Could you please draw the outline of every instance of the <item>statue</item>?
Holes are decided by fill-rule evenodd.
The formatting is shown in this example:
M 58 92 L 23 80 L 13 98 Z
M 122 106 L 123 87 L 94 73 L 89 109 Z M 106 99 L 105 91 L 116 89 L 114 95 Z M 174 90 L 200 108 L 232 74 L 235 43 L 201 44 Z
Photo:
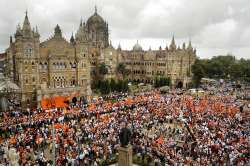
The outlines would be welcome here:
M 131 137 L 131 133 L 130 129 L 127 128 L 127 124 L 125 124 L 123 128 L 121 130 L 119 134 L 119 136 L 121 147 L 127 147 L 130 141 Z

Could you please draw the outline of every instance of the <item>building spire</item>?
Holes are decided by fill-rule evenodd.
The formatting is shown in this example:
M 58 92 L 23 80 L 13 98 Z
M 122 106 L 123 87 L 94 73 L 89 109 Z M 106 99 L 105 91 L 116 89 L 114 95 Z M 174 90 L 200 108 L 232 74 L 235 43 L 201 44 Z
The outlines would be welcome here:
M 25 19 L 24 20 L 22 29 L 23 35 L 27 37 L 31 36 L 32 32 L 30 24 L 28 17 L 28 13 L 26 9 L 25 15 Z
M 170 45 L 170 49 L 173 51 L 174 50 L 176 50 L 175 38 L 173 34 L 172 40 Z
M 10 36 L 10 43 L 11 45 L 13 41 L 12 40 L 12 36 Z
M 73 31 L 70 39 L 70 41 L 73 45 L 75 42 L 75 41 L 73 33 Z
M 192 50 L 193 49 L 192 46 L 191 40 L 189 40 L 188 49 Z
M 60 26 L 57 24 L 54 30 L 54 36 L 57 37 L 62 37 L 62 32 Z
M 30 23 L 28 17 L 28 13 L 26 9 L 25 16 L 25 17 L 23 25 L 23 29 L 26 28 L 30 28 L 31 30 L 30 25 Z
M 97 14 L 97 6 L 95 4 L 95 14 Z
M 175 39 L 174 35 L 173 35 L 171 43 L 171 45 L 175 45 Z
M 121 46 L 119 41 L 118 48 L 118 50 L 121 50 Z

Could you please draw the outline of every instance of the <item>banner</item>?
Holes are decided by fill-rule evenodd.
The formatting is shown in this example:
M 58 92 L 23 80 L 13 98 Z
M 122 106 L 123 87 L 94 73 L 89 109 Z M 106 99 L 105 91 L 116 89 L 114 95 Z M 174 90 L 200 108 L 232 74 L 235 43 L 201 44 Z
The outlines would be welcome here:
M 44 98 L 42 99 L 41 103 L 42 109 L 60 108 L 64 108 L 69 106 L 68 102 L 69 103 L 68 97 L 60 96 L 55 96 L 57 97 L 47 98 L 48 99 Z

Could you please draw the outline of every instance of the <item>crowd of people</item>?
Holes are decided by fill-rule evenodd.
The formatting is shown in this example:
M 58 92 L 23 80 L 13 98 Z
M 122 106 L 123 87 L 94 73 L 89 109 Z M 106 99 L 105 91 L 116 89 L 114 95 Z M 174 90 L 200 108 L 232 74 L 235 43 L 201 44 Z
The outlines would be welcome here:
M 196 165 L 221 165 L 225 164 L 234 165 L 245 165 L 250 162 L 249 156 L 250 152 L 250 130 L 249 126 L 250 118 L 250 105 L 226 93 L 218 93 L 211 96 L 193 96 L 185 93 L 181 94 L 172 93 L 162 94 L 157 90 L 131 95 L 126 93 L 118 94 L 113 94 L 93 100 L 88 104 L 79 102 L 66 108 L 43 110 L 42 109 L 30 110 L 23 112 L 14 111 L 1 113 L 0 134 L 0 165 L 8 165 L 14 157 L 18 165 L 50 165 L 55 159 L 56 165 L 107 165 L 116 162 L 119 139 L 118 134 L 125 123 L 131 130 L 132 134 L 130 143 L 133 148 L 134 158 L 139 158 L 147 163 L 173 165 L 189 164 Z M 14 152 L 16 152 L 16 157 L 11 156 Z

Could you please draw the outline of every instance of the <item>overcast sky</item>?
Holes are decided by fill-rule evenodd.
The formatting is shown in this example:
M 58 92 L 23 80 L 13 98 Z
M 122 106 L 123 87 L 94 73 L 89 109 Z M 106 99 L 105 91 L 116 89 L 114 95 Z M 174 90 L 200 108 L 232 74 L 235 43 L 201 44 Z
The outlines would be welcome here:
M 26 9 L 27 9 L 30 22 L 34 28 L 37 24 L 41 37 L 41 42 L 53 34 L 53 30 L 57 23 L 60 25 L 64 36 L 69 40 L 72 32 L 75 33 L 79 27 L 79 23 L 81 18 L 85 21 L 94 13 L 94 6 L 97 5 L 98 13 L 109 23 L 110 33 L 110 38 L 114 47 L 120 42 L 123 49 L 131 49 L 138 39 L 142 47 L 147 51 L 150 45 L 154 49 L 158 49 L 160 45 L 164 48 L 168 43 L 169 46 L 173 33 L 179 46 L 191 39 L 194 47 L 197 48 L 197 52 L 198 56 L 204 58 L 215 56 L 220 54 L 224 55 L 228 53 L 232 54 L 238 57 L 250 58 L 250 0 L 0 0 L 0 52 L 2 52 L 8 47 L 9 41 L 9 36 L 14 34 L 18 22 L 22 25 L 24 18 Z

